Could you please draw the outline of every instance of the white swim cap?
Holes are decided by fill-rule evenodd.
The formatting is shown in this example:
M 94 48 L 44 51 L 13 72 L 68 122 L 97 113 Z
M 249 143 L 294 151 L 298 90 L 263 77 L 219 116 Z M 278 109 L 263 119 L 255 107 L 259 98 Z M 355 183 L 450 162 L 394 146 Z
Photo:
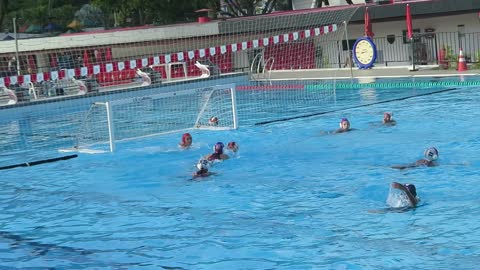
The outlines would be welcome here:
M 197 165 L 196 165 L 199 170 L 208 169 L 209 165 L 209 161 L 205 159 L 202 159 L 198 161 Z
M 431 147 L 427 149 L 426 149 L 424 153 L 426 159 L 430 160 L 428 161 L 433 161 L 438 159 L 439 154 L 437 149 L 435 147 Z

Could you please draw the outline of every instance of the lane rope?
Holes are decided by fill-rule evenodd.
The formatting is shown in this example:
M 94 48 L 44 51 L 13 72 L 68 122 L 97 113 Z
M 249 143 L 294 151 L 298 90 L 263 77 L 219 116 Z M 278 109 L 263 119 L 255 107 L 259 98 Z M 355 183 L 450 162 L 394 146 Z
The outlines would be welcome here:
M 370 106 L 380 104 L 393 102 L 398 101 L 405 100 L 418 97 L 431 95 L 435 94 L 444 93 L 450 91 L 460 89 L 458 88 L 448 88 L 450 89 L 439 90 L 441 91 L 432 92 L 410 96 L 386 100 L 372 103 L 353 106 L 344 108 L 327 111 L 298 116 L 290 117 L 283 118 L 274 120 L 266 121 L 255 123 L 255 125 L 264 125 L 277 122 L 283 122 L 298 119 L 311 117 L 321 115 L 343 111 L 358 108 Z
M 41 160 L 37 161 L 27 162 L 11 165 L 0 167 L 0 170 L 4 170 L 9 169 L 20 167 L 28 167 L 46 163 L 50 163 L 63 160 L 66 160 L 78 157 L 78 156 L 76 153 L 75 155 L 71 155 L 54 158 Z

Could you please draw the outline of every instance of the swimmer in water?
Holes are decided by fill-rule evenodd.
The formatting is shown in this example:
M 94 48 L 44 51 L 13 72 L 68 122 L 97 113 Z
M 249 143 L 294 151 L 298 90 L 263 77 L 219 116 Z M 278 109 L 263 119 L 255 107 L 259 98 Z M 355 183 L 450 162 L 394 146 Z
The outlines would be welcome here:
M 192 136 L 188 133 L 184 133 L 182 136 L 181 142 L 179 143 L 179 147 L 183 148 L 181 149 L 186 149 L 190 147 L 192 143 Z
M 214 116 L 209 119 L 209 124 L 215 126 L 217 126 L 219 122 L 219 119 L 216 117 Z
M 346 118 L 342 118 L 339 124 L 340 128 L 333 132 L 334 134 L 347 132 L 353 130 L 350 127 L 350 123 L 348 119 Z
M 223 153 L 224 144 L 221 142 L 217 142 L 213 148 L 214 152 L 213 153 L 206 156 L 205 159 L 209 161 L 213 161 L 218 160 L 222 161 L 228 159 L 229 157 L 229 156 Z
M 393 113 L 385 112 L 384 115 L 383 121 L 383 125 L 391 126 L 396 125 L 396 121 L 392 119 L 393 115 Z
M 416 188 L 415 185 L 411 184 L 401 184 L 397 182 L 393 182 L 391 185 L 392 188 L 398 189 L 402 191 L 407 197 L 411 207 L 416 207 L 416 206 L 420 200 L 417 196 Z
M 227 145 L 227 149 L 233 152 L 234 153 L 235 153 L 239 150 L 239 146 L 238 143 L 237 143 L 233 141 L 229 142 Z
M 426 149 L 424 153 L 425 158 L 418 160 L 414 163 L 405 165 L 396 165 L 392 166 L 392 168 L 397 169 L 404 169 L 417 167 L 422 166 L 431 167 L 438 166 L 437 161 L 436 163 L 437 158 L 438 160 L 439 154 L 438 150 L 434 147 L 429 147 L 431 148 Z
M 204 159 L 200 159 L 196 166 L 198 170 L 192 175 L 193 179 L 200 177 L 207 177 L 213 174 L 213 173 L 209 171 L 209 161 Z

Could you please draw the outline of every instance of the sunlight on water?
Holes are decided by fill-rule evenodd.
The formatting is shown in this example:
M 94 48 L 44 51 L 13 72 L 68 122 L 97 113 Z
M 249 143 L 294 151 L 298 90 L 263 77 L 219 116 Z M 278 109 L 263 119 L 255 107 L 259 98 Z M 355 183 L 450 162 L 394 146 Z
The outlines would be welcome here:
M 480 89 L 465 88 L 447 92 L 340 110 L 339 108 L 399 97 L 401 91 L 347 91 L 337 93 L 337 102 L 320 110 L 339 109 L 327 114 L 258 126 L 243 124 L 240 129 L 232 131 L 192 131 L 193 146 L 187 150 L 178 149 L 181 133 L 118 143 L 116 152 L 99 154 L 80 153 L 76 159 L 2 171 L 0 196 L 2 223 L 0 227 L 0 263 L 4 268 L 107 269 L 425 269 L 449 269 L 453 266 L 463 269 L 477 269 L 480 237 L 478 198 L 478 183 L 480 132 L 478 124 Z M 215 175 L 198 180 L 191 180 L 198 159 L 210 152 L 217 141 L 237 141 L 241 150 L 229 159 L 210 168 Z M 405 206 L 399 194 L 388 190 L 392 181 L 403 183 L 414 183 L 422 200 L 417 209 L 394 209 Z M 439 166 L 397 170 L 389 167 L 395 164 L 407 164 L 422 158 L 424 148 L 436 146 L 440 151 Z M 348 117 L 354 131 L 335 135 L 329 133 L 337 128 L 341 117 Z M 393 111 L 397 126 L 381 126 L 384 111 Z M 266 118 L 273 119 L 276 104 L 262 112 Z M 310 112 L 318 110 L 315 106 L 306 104 Z

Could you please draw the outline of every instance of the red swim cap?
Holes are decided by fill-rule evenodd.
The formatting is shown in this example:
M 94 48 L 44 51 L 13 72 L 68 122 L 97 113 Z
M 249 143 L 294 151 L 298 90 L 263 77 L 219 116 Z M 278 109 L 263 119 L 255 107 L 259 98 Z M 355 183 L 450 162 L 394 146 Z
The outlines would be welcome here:
M 188 136 L 189 137 L 191 138 L 191 135 L 188 133 L 184 133 L 182 136 L 182 143 L 185 143 Z

